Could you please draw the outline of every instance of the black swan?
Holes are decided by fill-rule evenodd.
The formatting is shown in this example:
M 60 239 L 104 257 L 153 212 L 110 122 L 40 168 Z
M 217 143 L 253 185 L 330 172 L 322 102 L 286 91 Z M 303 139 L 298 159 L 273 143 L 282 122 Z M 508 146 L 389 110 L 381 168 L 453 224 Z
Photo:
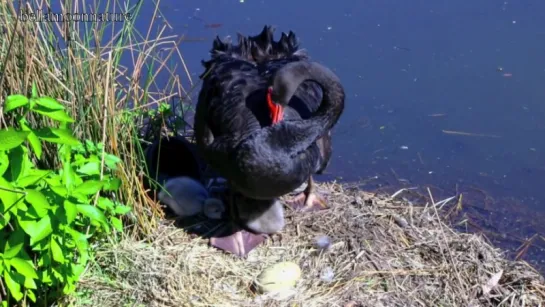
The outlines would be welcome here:
M 328 165 L 331 155 L 331 130 L 337 122 L 344 109 L 345 92 L 339 78 L 328 68 L 310 60 L 304 51 L 298 48 L 298 43 L 295 33 L 283 34 L 278 42 L 273 40 L 273 27 L 265 26 L 261 34 L 247 37 L 240 35 L 238 45 L 215 38 L 211 52 L 211 60 L 202 62 L 206 71 L 200 76 L 203 82 L 196 108 L 194 127 L 197 147 L 204 159 L 218 174 L 227 179 L 231 187 L 243 198 L 231 204 L 238 213 L 238 219 L 247 228 L 256 233 L 274 233 L 284 228 L 283 209 L 277 198 L 293 191 L 307 181 L 309 185 L 300 197 L 307 210 L 321 209 L 325 208 L 325 201 L 315 194 L 312 175 L 323 171 Z M 211 238 L 212 245 L 231 252 L 244 255 L 263 240 L 261 236 L 243 231 L 224 238 Z

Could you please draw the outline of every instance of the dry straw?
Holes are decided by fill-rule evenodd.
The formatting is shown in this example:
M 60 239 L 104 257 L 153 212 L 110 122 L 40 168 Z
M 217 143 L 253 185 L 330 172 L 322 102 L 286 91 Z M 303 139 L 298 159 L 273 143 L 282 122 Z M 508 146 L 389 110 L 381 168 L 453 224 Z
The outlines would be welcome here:
M 206 240 L 190 238 L 184 231 L 166 223 L 160 226 L 152 236 L 143 241 L 125 240 L 115 246 L 105 246 L 97 256 L 97 265 L 85 275 L 78 291 L 86 291 L 87 304 L 95 306 L 240 306 L 540 306 L 545 299 L 545 284 L 543 278 L 525 262 L 513 262 L 505 259 L 501 251 L 493 247 L 480 235 L 457 233 L 440 220 L 438 210 L 445 202 L 430 203 L 425 206 L 415 206 L 383 196 L 345 188 L 341 184 L 321 184 L 321 189 L 327 192 L 331 209 L 315 213 L 287 213 L 288 225 L 282 233 L 271 237 L 266 244 L 253 250 L 246 261 L 208 247 Z M 294 261 L 302 267 L 303 275 L 291 297 L 280 300 L 274 297 L 260 296 L 252 291 L 252 280 L 267 266 L 281 261 Z M 316 246 L 316 239 L 324 241 L 324 235 L 332 241 L 326 251 Z M 80 296 L 78 303 L 85 303 Z

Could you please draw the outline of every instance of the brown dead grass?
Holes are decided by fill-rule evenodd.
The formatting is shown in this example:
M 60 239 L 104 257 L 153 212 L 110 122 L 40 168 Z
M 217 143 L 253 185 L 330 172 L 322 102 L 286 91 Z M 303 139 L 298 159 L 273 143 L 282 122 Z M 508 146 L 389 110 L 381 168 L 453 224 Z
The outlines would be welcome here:
M 77 298 L 70 298 L 77 305 L 104 306 L 396 306 L 541 306 L 545 300 L 545 281 L 537 272 L 524 262 L 507 261 L 499 250 L 494 248 L 481 236 L 457 233 L 441 221 L 437 212 L 442 202 L 418 207 L 384 196 L 344 188 L 341 184 L 321 184 L 322 189 L 327 190 L 331 209 L 315 213 L 287 213 L 288 224 L 284 231 L 253 251 L 245 261 L 209 247 L 204 239 L 192 239 L 182 230 L 166 224 L 162 225 L 145 241 L 124 240 L 115 246 L 106 246 L 96 255 L 97 263 L 83 277 Z M 302 267 L 303 278 L 298 282 L 294 296 L 283 300 L 253 294 L 251 286 L 254 278 L 266 267 L 280 261 L 294 261 Z M 332 244 L 328 250 L 320 251 L 315 245 L 315 238 L 320 235 L 329 235 Z M 321 276 L 328 269 L 335 274 L 331 281 L 324 280 Z M 485 291 L 487 283 L 491 291 Z

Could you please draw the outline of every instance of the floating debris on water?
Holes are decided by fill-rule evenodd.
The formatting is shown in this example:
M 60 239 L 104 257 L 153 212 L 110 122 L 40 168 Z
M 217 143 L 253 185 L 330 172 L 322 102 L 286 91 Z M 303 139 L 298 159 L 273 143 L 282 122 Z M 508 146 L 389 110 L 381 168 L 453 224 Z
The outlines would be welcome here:
M 442 132 L 446 134 L 459 135 L 469 136 L 484 137 L 501 138 L 501 136 L 486 134 L 473 133 L 458 131 L 446 130 L 442 130 Z
M 435 114 L 430 114 L 427 116 L 432 117 L 442 117 L 447 115 L 444 113 L 433 113 Z
M 394 46 L 393 45 L 393 49 L 396 50 L 411 51 L 411 49 L 406 47 Z
M 204 27 L 207 28 L 214 29 L 219 28 L 223 25 L 220 23 L 213 23 L 209 24 L 205 24 Z

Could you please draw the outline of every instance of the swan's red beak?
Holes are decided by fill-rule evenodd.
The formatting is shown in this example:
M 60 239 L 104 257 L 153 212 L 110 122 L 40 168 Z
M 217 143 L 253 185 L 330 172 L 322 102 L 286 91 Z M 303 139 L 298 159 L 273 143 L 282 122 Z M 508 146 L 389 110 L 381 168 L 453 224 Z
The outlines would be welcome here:
M 270 113 L 271 114 L 272 124 L 275 124 L 279 122 L 283 119 L 283 108 L 281 105 L 274 103 L 271 96 L 272 94 L 272 87 L 269 87 L 267 93 L 267 102 Z

